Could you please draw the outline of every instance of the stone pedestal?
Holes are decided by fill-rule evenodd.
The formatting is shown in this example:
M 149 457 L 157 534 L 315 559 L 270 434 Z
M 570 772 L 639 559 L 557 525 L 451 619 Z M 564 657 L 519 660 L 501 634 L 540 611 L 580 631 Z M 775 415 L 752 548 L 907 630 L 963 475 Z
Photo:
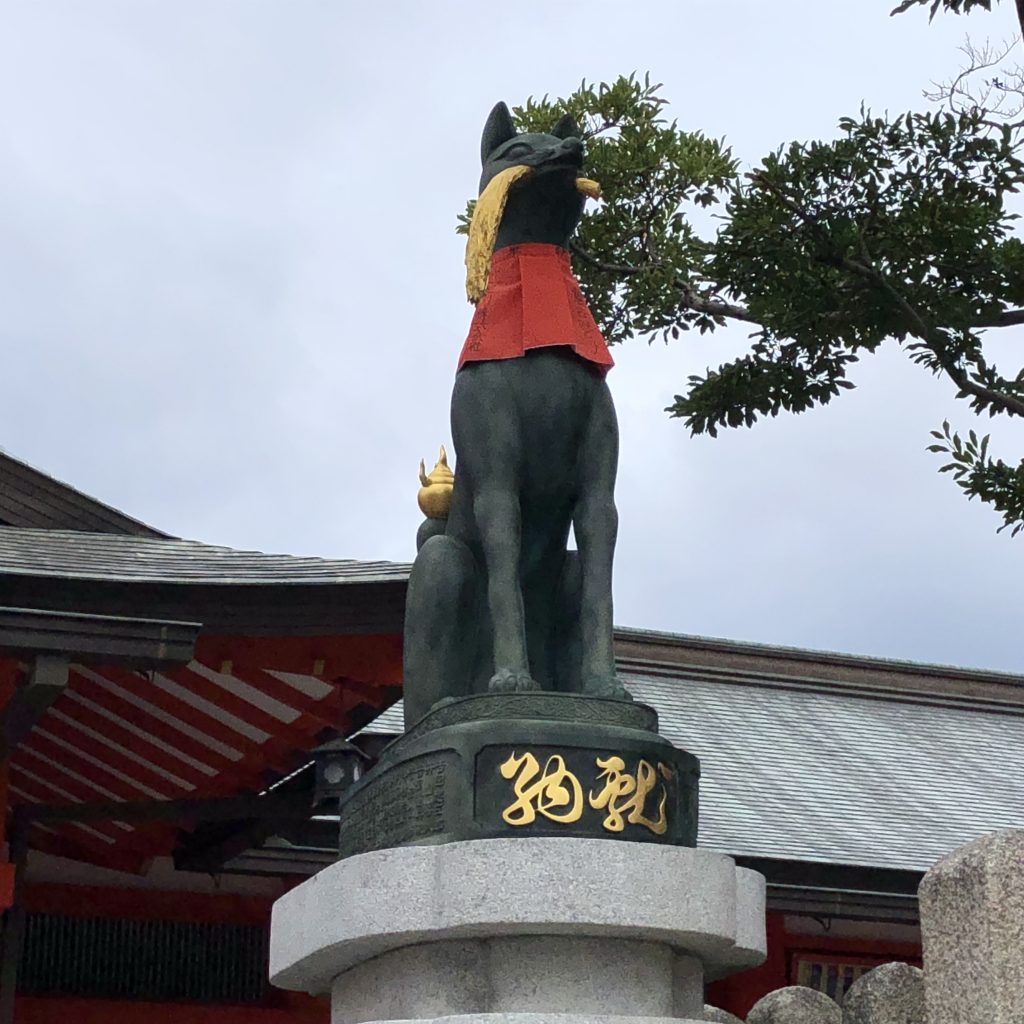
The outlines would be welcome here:
M 759 964 L 765 957 L 764 880 L 758 873 L 736 867 L 731 858 L 695 849 L 649 843 L 563 837 L 487 839 L 379 850 L 341 860 L 280 899 L 274 907 L 271 936 L 271 980 L 281 988 L 331 994 L 333 1024 L 411 1020 L 459 1024 L 555 1022 L 585 1024 L 699 1021 L 702 1017 L 704 983 Z

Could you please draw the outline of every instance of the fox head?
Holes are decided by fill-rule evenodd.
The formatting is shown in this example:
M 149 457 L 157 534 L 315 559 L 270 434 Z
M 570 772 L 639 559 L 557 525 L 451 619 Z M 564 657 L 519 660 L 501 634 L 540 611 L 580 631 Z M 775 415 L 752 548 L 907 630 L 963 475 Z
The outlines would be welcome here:
M 517 165 L 529 166 L 534 172 L 515 183 L 509 193 L 493 250 L 524 243 L 545 243 L 566 247 L 581 217 L 585 199 L 575 187 L 583 162 L 583 146 L 579 129 L 570 114 L 559 119 L 550 132 L 517 134 L 506 103 L 500 102 L 492 109 L 484 128 L 481 143 L 482 173 L 480 183 L 481 192 L 497 173 Z

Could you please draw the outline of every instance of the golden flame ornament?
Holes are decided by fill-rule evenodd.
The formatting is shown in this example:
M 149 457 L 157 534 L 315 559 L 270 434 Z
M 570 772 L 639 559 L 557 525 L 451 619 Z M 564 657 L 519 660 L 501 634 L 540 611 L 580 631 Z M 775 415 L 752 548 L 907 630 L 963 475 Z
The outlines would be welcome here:
M 491 179 L 477 200 L 469 228 L 465 259 L 467 271 L 466 286 L 468 300 L 475 305 L 485 294 L 490 273 L 492 257 L 498 231 L 511 187 L 521 179 L 532 173 L 532 168 L 525 165 L 515 165 L 500 172 Z M 589 198 L 598 199 L 602 196 L 599 183 L 592 179 L 579 177 L 575 183 L 578 191 Z
M 443 519 L 448 517 L 454 483 L 454 475 L 448 464 L 445 448 L 442 444 L 438 460 L 430 474 L 426 474 L 424 460 L 420 461 L 419 476 L 422 485 L 417 496 L 419 507 L 425 516 L 432 519 Z

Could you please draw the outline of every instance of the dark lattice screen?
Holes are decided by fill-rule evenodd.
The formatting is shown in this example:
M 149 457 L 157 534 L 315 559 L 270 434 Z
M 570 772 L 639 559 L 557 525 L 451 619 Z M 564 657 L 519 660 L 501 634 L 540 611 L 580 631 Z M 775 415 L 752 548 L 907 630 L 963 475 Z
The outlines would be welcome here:
M 267 994 L 267 936 L 265 928 L 244 925 L 74 917 L 50 914 L 28 915 L 24 952 L 19 977 L 19 990 L 27 995 L 72 995 L 97 998 L 249 1004 L 262 1002 Z

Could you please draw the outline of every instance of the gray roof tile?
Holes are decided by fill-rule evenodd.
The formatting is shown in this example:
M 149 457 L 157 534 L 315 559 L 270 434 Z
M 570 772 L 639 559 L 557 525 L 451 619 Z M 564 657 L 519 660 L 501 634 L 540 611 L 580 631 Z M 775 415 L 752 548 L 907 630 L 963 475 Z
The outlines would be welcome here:
M 328 559 L 245 551 L 184 540 L 30 528 L 0 527 L 0 575 L 73 578 L 102 581 L 179 583 L 188 584 L 337 584 L 401 582 L 408 578 L 409 566 L 401 563 Z
M 1024 717 L 959 707 L 876 699 L 852 695 L 722 684 L 718 682 L 634 677 L 625 680 L 638 698 L 658 708 L 665 737 L 696 754 L 702 760 L 701 845 L 741 855 L 924 870 L 951 850 L 991 830 L 1024 825 Z

